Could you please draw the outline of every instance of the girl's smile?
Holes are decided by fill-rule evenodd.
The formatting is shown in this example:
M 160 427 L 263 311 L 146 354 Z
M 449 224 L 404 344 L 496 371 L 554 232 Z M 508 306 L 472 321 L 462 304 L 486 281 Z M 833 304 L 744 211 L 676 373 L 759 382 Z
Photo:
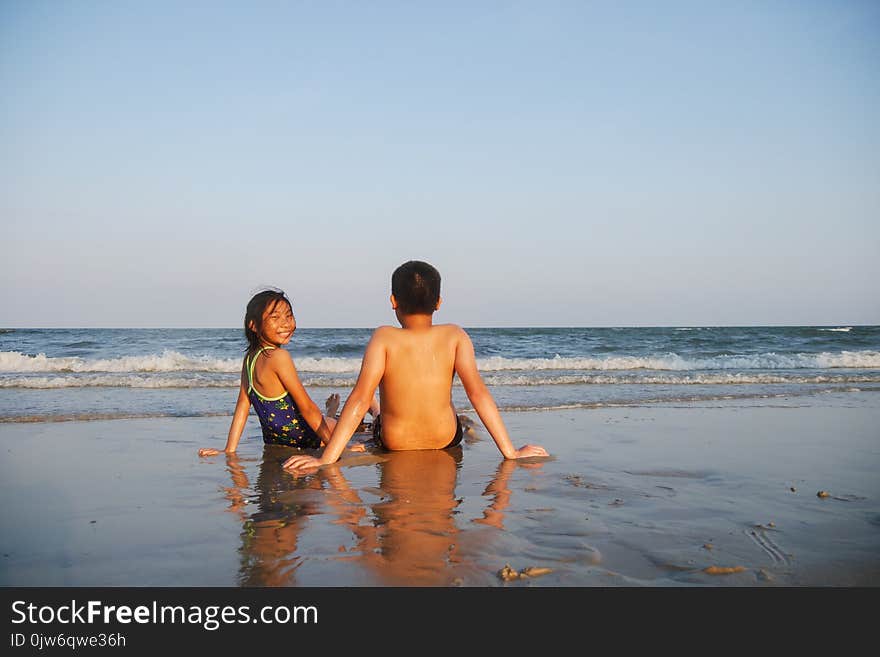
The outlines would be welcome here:
M 273 306 L 266 309 L 263 315 L 260 336 L 263 341 L 271 344 L 278 345 L 287 344 L 290 340 L 296 329 L 296 322 L 291 308 L 287 304 L 279 302 Z

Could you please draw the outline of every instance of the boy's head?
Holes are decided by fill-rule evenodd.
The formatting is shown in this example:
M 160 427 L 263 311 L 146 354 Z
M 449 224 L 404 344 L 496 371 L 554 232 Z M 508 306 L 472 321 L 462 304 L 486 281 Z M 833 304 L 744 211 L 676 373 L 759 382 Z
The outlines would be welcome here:
M 404 314 L 432 314 L 437 308 L 440 298 L 440 291 L 441 277 L 436 268 L 426 262 L 418 261 L 408 261 L 397 268 L 392 275 L 392 293 L 397 303 L 397 310 Z

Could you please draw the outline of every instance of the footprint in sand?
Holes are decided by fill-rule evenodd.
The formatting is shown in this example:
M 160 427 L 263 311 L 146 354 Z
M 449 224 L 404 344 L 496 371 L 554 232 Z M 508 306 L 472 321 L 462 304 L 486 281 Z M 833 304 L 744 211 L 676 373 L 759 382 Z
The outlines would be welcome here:
M 744 530 L 745 535 L 749 537 L 754 542 L 769 556 L 774 564 L 790 565 L 790 555 L 785 553 L 775 541 L 767 535 L 768 530 L 774 532 L 773 528 L 767 528 L 762 525 L 758 525 L 751 529 Z

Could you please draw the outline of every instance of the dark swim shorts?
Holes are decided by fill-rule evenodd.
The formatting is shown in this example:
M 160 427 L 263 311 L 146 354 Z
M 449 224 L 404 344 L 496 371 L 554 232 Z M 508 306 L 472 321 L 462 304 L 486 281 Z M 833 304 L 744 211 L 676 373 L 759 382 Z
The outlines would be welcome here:
M 456 431 L 451 441 L 441 449 L 447 449 L 457 446 L 461 443 L 463 436 L 463 430 L 461 422 L 457 414 L 456 415 Z M 376 416 L 373 421 L 372 426 L 372 431 L 373 437 L 380 447 L 387 449 L 387 448 L 382 441 L 381 432 L 381 416 Z

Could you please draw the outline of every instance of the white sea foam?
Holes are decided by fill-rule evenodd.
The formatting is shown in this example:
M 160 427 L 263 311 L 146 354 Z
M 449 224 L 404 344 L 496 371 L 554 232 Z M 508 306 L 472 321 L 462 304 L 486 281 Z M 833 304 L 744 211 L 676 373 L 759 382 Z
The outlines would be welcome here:
M 306 372 L 327 373 L 357 373 L 360 369 L 362 360 L 359 358 L 324 357 L 320 358 L 304 357 L 295 359 L 296 368 L 300 371 Z
M 240 372 L 241 361 L 236 359 L 221 359 L 206 357 L 189 357 L 178 352 L 165 350 L 162 354 L 153 354 L 142 356 L 128 356 L 110 359 L 85 360 L 78 357 L 48 357 L 42 353 L 35 356 L 14 352 L 0 352 L 0 372 L 74 372 L 78 373 L 97 372 L 167 372 L 190 371 L 213 372 Z
M 880 376 L 865 375 L 847 376 L 806 376 L 757 373 L 731 373 L 727 374 L 701 373 L 697 374 L 666 374 L 652 375 L 644 374 L 622 375 L 608 375 L 604 374 L 590 375 L 531 376 L 525 375 L 488 375 L 483 377 L 485 384 L 493 386 L 538 386 L 561 385 L 709 385 L 782 384 L 833 384 L 856 383 L 880 383 Z
M 824 375 L 807 376 L 791 374 L 755 373 L 696 373 L 570 374 L 546 375 L 512 373 L 485 374 L 483 378 L 487 385 L 499 387 L 508 386 L 603 385 L 662 385 L 685 386 L 695 385 L 798 384 L 880 384 L 880 375 Z M 110 387 L 121 388 L 164 389 L 179 388 L 195 389 L 202 388 L 233 388 L 239 385 L 238 377 L 121 375 L 95 374 L 79 375 L 60 374 L 53 376 L 0 376 L 0 389 L 16 389 L 106 388 Z M 301 378 L 306 387 L 326 388 L 351 388 L 356 377 L 307 375 Z M 459 386 L 457 378 L 454 385 Z
M 642 370 L 684 372 L 728 370 L 744 371 L 755 370 L 830 369 L 880 369 L 880 351 L 859 351 L 825 352 L 814 354 L 786 354 L 768 353 L 744 355 L 728 355 L 709 358 L 684 358 L 674 353 L 652 356 L 611 356 L 601 357 L 507 358 L 498 356 L 478 359 L 478 367 L 483 372 L 528 371 L 597 371 L 601 372 Z M 186 355 L 173 351 L 166 351 L 161 354 L 89 360 L 76 357 L 48 357 L 44 354 L 33 356 L 16 352 L 0 352 L 0 373 L 74 373 L 156 374 L 182 372 L 223 374 L 238 374 L 241 366 L 241 360 Z M 303 357 L 296 360 L 298 371 L 317 374 L 353 374 L 359 372 L 360 358 Z
M 43 353 L 33 356 L 16 352 L 0 352 L 0 372 L 9 373 L 38 373 L 42 372 L 77 373 L 129 373 L 198 372 L 239 373 L 241 368 L 241 359 L 231 359 L 215 358 L 204 356 L 191 357 L 174 351 L 165 351 L 161 354 L 153 354 L 142 356 L 129 356 L 110 359 L 84 359 L 77 357 L 48 357 Z M 361 363 L 360 359 L 327 357 L 323 358 L 307 358 L 297 359 L 297 368 L 303 371 L 338 373 L 357 372 Z
M 711 370 L 768 370 L 781 369 L 880 368 L 880 351 L 844 351 L 839 353 L 789 354 L 766 353 L 760 354 L 720 356 L 709 358 L 684 358 L 674 353 L 649 357 L 625 356 L 612 356 L 600 358 L 577 358 L 557 356 L 551 359 L 514 359 L 499 357 L 478 359 L 478 367 L 483 371 L 528 370 L 587 370 L 608 371 L 631 370 L 680 371 Z
M 852 327 L 840 327 L 836 328 L 822 328 L 818 329 L 819 331 L 836 332 L 850 332 L 852 329 Z
M 88 375 L 82 376 L 57 376 L 41 377 L 37 376 L 0 378 L 0 388 L 52 389 L 65 388 L 113 387 L 158 389 L 169 388 L 227 388 L 239 385 L 239 380 L 231 378 L 221 379 L 220 378 L 160 377 L 130 375 L 126 376 Z

